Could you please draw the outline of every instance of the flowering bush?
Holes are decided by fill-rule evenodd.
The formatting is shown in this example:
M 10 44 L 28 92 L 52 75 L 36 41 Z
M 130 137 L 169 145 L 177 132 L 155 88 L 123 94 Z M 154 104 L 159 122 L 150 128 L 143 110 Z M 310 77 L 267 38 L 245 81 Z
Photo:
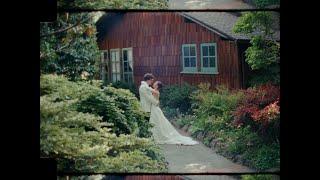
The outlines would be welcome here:
M 234 125 L 238 127 L 245 125 L 250 125 L 252 128 L 252 130 L 257 132 L 266 139 L 269 139 L 270 137 L 277 138 L 279 137 L 279 133 L 280 109 L 279 103 L 280 99 L 280 90 L 278 86 L 275 86 L 269 83 L 269 84 L 262 85 L 258 87 L 246 89 L 244 92 L 245 97 L 242 100 L 237 108 L 233 114 L 234 116 Z M 274 132 L 269 132 L 272 130 Z
M 271 84 L 266 84 L 254 88 L 250 88 L 246 90 L 237 90 L 231 91 L 222 86 L 218 86 L 214 91 L 210 90 L 209 84 L 200 84 L 197 91 L 192 94 L 192 110 L 193 114 L 190 116 L 183 116 L 177 120 L 177 124 L 181 126 L 186 126 L 191 134 L 206 145 L 214 149 L 219 153 L 234 160 L 255 169 L 262 170 L 279 167 L 280 162 L 279 132 L 280 114 L 279 93 L 279 87 Z
M 260 111 L 255 111 L 252 117 L 254 121 L 261 121 L 262 124 L 267 124 L 271 122 L 273 120 L 277 119 L 280 114 L 280 107 L 278 105 L 279 101 L 275 101 L 275 102 L 268 105 Z

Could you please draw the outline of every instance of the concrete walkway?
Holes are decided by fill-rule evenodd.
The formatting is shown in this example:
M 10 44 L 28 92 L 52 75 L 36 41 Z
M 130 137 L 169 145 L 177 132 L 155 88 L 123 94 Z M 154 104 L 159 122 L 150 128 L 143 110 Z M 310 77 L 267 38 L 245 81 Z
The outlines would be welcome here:
M 236 173 L 255 172 L 254 170 L 242 165 L 237 164 L 218 154 L 211 149 L 207 147 L 200 142 L 200 144 L 192 146 L 170 145 L 160 145 L 160 146 L 165 157 L 169 164 L 169 172 L 172 173 L 225 173 L 232 172 Z M 176 128 L 179 133 L 185 136 L 190 136 L 185 132 Z
M 253 6 L 246 3 L 241 0 L 169 0 L 169 9 L 250 9 L 254 8 Z
M 192 146 L 170 145 L 160 145 L 161 148 L 166 160 L 169 164 L 169 173 L 231 173 L 238 173 L 255 172 L 254 170 L 242 165 L 234 163 L 226 158 L 218 154 L 211 149 L 207 147 L 200 142 L 200 144 Z M 214 175 L 185 175 L 183 176 L 186 180 L 190 179 L 195 180 L 235 180 L 240 179 L 240 176 Z M 180 133 L 185 136 L 189 136 L 187 133 L 179 129 L 176 130 Z
M 162 150 L 165 157 L 169 164 L 169 172 L 172 173 L 221 173 L 234 172 L 239 173 L 250 172 L 254 172 L 254 170 L 244 166 L 234 163 L 231 161 L 220 155 L 219 155 L 209 148 L 202 144 L 191 146 L 167 145 L 161 145 Z

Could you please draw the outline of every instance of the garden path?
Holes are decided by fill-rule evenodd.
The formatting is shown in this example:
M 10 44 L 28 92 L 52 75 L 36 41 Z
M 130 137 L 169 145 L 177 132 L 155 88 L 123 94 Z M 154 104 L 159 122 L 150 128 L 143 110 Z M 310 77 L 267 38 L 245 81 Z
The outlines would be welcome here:
M 169 0 L 169 8 L 174 9 L 249 9 L 253 8 L 253 6 L 246 3 L 241 0 Z
M 237 164 L 218 154 L 213 150 L 207 147 L 200 142 L 200 144 L 192 146 L 170 145 L 160 145 L 162 151 L 166 159 L 169 164 L 169 173 L 227 173 L 231 172 L 234 173 L 238 173 L 255 172 L 254 170 L 242 165 Z M 185 176 L 193 179 L 216 179 L 223 180 L 221 179 L 229 180 L 236 179 L 231 176 L 204 176 L 200 175 L 196 176 L 192 176 Z M 177 128 L 180 134 L 191 137 L 187 133 Z
M 209 148 L 202 144 L 191 146 L 167 145 L 161 145 L 165 157 L 169 164 L 169 173 L 187 173 L 185 172 L 193 173 L 204 173 L 209 172 L 213 173 L 220 172 L 224 173 L 227 172 L 234 172 L 238 173 L 249 172 L 255 172 L 247 167 L 234 163 L 231 161 L 220 155 L 219 155 Z

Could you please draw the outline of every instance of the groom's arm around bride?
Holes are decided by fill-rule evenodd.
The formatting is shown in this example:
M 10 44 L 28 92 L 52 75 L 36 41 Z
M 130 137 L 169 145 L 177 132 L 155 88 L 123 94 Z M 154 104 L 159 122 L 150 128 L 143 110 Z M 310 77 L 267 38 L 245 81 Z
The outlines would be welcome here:
M 153 97 L 152 92 L 152 88 L 148 86 L 150 86 L 153 82 L 154 80 L 154 76 L 150 73 L 148 73 L 144 75 L 144 78 L 142 82 L 141 80 L 141 84 L 139 88 L 140 102 L 142 110 L 146 112 L 151 112 L 151 108 L 152 104 L 155 105 L 159 105 L 159 101 L 155 98 Z
M 143 111 L 148 112 L 150 112 L 152 104 L 155 105 L 159 105 L 159 101 L 152 95 L 151 88 L 147 86 L 149 85 L 144 83 L 143 81 L 139 89 L 140 99 L 141 106 Z

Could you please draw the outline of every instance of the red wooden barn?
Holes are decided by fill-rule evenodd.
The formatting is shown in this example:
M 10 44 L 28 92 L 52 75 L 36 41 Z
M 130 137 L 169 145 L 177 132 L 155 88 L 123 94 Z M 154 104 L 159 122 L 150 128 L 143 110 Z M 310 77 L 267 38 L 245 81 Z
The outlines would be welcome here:
M 232 32 L 232 28 L 238 18 L 237 14 L 222 12 L 189 12 L 185 13 L 177 12 L 127 12 L 125 13 L 108 13 L 101 17 L 97 23 L 98 36 L 98 43 L 103 55 L 102 59 L 105 65 L 103 69 L 103 77 L 111 82 L 119 81 L 132 82 L 138 86 L 143 78 L 144 74 L 149 72 L 155 75 L 157 80 L 162 81 L 165 85 L 178 84 L 185 82 L 196 85 L 202 82 L 210 83 L 212 87 L 223 84 L 232 89 L 244 88 L 246 83 L 246 79 L 248 72 L 248 67 L 244 60 L 244 52 L 248 46 L 249 38 L 243 35 L 235 34 Z

